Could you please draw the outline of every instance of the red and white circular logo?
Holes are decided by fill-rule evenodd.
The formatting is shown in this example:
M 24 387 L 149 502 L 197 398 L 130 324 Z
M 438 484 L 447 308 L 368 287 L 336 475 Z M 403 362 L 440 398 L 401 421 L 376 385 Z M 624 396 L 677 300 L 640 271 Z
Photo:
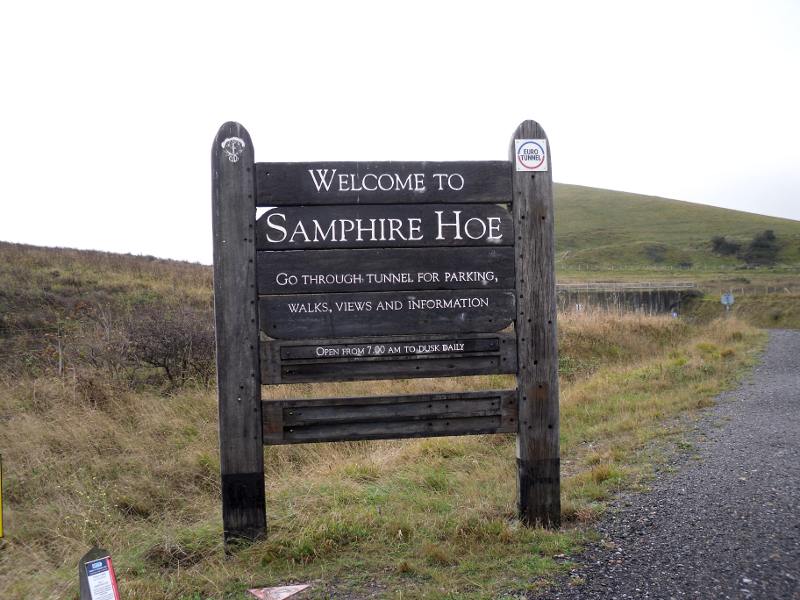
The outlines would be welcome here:
M 546 140 L 515 140 L 516 160 L 516 171 L 547 171 Z

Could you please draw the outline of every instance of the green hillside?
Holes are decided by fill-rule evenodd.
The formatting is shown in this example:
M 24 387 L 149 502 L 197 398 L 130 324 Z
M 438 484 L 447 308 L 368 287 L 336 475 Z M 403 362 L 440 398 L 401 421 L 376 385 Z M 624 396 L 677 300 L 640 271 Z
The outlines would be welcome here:
M 768 230 L 774 231 L 777 250 L 775 265 L 800 266 L 800 221 L 770 217 L 676 200 L 566 184 L 556 184 L 555 199 L 557 266 L 560 270 L 587 269 L 604 269 L 614 267 L 714 268 L 719 267 L 746 266 L 748 262 L 743 255 L 754 236 Z M 741 251 L 727 256 L 713 252 L 711 239 L 723 235 L 727 240 L 741 245 Z
M 525 597 L 567 570 L 611 498 L 648 480 L 670 442 L 678 416 L 709 405 L 716 394 L 734 384 L 751 363 L 766 338 L 744 322 L 773 327 L 800 327 L 798 278 L 800 223 L 668 200 L 560 184 L 556 204 L 559 281 L 674 277 L 675 264 L 693 262 L 679 278 L 702 280 L 703 297 L 685 318 L 581 311 L 559 315 L 559 365 L 561 398 L 562 528 L 559 532 L 522 527 L 516 519 L 515 439 L 510 435 L 269 447 L 265 454 L 270 537 L 226 557 L 222 547 L 211 267 L 139 256 L 0 243 L 0 452 L 3 456 L 5 537 L 0 543 L 1 598 L 77 598 L 77 560 L 95 543 L 111 551 L 124 597 L 154 600 L 241 599 L 249 587 L 313 581 L 313 597 L 456 598 L 467 600 Z M 508 375 L 479 377 L 264 386 L 263 399 L 434 393 L 512 387 Z M 745 265 L 744 258 L 715 256 L 709 240 L 717 235 L 744 245 L 768 228 L 776 234 L 777 260 L 791 268 L 728 271 Z M 731 315 L 723 319 L 718 290 L 734 290 L 737 300 Z
M 111 553 L 123 598 L 154 600 L 244 600 L 246 588 L 312 582 L 311 598 L 412 598 L 478 600 L 527 597 L 561 573 L 566 576 L 595 519 L 614 495 L 648 481 L 663 445 L 674 439 L 676 417 L 709 405 L 716 394 L 736 382 L 766 338 L 736 318 L 703 322 L 668 317 L 586 311 L 559 316 L 559 368 L 561 379 L 562 530 L 524 528 L 516 518 L 515 436 L 510 435 L 282 446 L 265 449 L 269 537 L 226 556 L 223 552 L 210 267 L 145 257 L 0 243 L 0 453 L 3 459 L 4 538 L 0 542 L 0 596 L 4 600 L 48 598 L 70 600 L 78 598 L 77 564 L 81 556 L 96 543 Z M 263 386 L 262 400 L 434 393 L 511 388 L 515 383 L 508 374 L 475 377 Z

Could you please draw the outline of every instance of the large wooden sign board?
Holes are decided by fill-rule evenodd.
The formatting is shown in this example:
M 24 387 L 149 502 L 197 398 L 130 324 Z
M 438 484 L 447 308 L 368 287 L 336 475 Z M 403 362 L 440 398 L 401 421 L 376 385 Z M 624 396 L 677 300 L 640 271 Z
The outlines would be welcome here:
M 229 121 L 220 128 L 212 149 L 214 272 L 223 518 L 225 540 L 261 538 L 266 532 L 263 445 L 472 434 L 517 433 L 519 516 L 526 524 L 560 525 L 559 430 L 552 182 L 548 140 L 539 124 L 525 120 L 512 136 L 508 161 L 454 162 L 255 163 L 251 137 L 241 125 Z M 261 402 L 261 384 L 388 379 L 489 374 L 517 374 L 517 389 L 459 393 L 349 398 L 321 398 Z

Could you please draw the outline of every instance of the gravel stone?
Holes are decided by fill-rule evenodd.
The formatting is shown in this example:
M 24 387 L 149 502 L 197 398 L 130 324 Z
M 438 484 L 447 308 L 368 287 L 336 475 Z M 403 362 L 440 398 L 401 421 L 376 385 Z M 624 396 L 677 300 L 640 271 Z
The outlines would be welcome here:
M 567 580 L 535 597 L 551 599 L 739 599 L 800 600 L 800 390 L 800 331 L 772 330 L 764 356 L 748 381 L 734 391 L 719 396 L 717 404 L 706 412 L 689 435 L 698 455 L 676 459 L 677 473 L 660 473 L 648 493 L 628 494 L 618 500 L 596 526 L 602 539 L 576 558 L 578 565 L 569 576 L 577 584 L 573 585 Z

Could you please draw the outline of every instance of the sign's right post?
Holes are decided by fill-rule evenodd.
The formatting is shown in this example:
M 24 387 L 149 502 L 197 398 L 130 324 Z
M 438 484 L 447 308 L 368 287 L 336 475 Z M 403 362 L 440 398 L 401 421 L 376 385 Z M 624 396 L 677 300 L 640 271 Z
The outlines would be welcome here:
M 510 147 L 515 245 L 517 308 L 516 331 L 518 346 L 517 390 L 519 411 L 517 440 L 518 508 L 520 518 L 525 524 L 552 527 L 560 527 L 559 401 L 554 246 L 554 225 L 553 192 L 549 145 L 544 130 L 537 122 L 529 120 L 520 124 L 513 136 Z

